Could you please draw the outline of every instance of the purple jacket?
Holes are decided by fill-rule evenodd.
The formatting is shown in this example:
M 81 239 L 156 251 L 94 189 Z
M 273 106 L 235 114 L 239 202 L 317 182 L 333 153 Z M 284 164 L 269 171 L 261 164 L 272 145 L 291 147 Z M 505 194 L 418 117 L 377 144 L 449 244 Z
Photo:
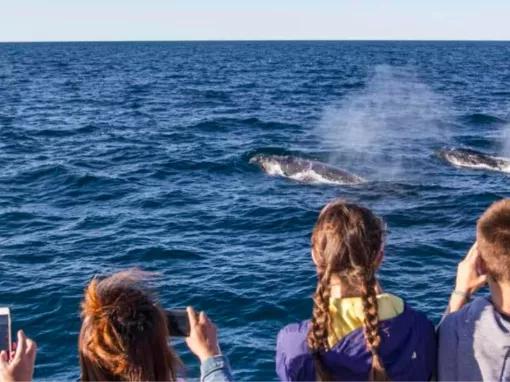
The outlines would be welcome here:
M 436 365 L 436 340 L 433 324 L 422 314 L 414 310 L 406 304 L 403 313 L 391 319 L 381 321 L 379 329 L 382 341 L 379 353 L 388 374 L 391 380 L 429 380 L 435 375 Z M 313 358 L 307 347 L 306 338 L 310 320 L 301 323 L 288 325 L 279 332 L 277 340 L 276 359 L 276 371 L 280 379 L 286 381 L 308 381 L 315 380 L 315 370 Z M 367 351 L 362 327 L 350 333 L 343 338 L 329 351 L 321 353 L 322 361 L 336 380 L 367 380 L 372 360 L 371 354 Z

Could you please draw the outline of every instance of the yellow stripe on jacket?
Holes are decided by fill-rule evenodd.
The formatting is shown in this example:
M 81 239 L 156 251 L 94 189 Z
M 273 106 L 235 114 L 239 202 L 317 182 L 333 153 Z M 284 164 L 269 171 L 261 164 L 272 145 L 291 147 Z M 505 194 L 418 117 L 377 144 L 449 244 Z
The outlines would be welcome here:
M 332 321 L 332 327 L 334 332 L 329 335 L 328 340 L 330 347 L 332 347 L 345 336 L 351 332 L 363 326 L 364 315 L 363 310 L 362 301 L 360 297 L 351 297 L 349 298 L 331 298 L 329 308 Z M 404 311 L 404 303 L 402 299 L 391 294 L 384 293 L 377 296 L 378 306 L 378 312 L 379 320 L 386 320 L 396 317 Z

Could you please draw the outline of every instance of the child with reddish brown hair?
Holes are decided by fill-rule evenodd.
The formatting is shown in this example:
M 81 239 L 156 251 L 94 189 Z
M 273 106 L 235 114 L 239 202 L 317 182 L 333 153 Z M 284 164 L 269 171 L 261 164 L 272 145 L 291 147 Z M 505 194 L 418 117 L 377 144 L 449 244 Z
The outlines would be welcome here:
M 125 381 L 176 381 L 183 368 L 181 361 L 169 343 L 169 335 L 166 314 L 154 296 L 146 287 L 146 274 L 136 270 L 117 273 L 102 279 L 93 279 L 86 289 L 82 309 L 82 317 L 83 321 L 79 339 L 79 351 L 82 381 L 102 381 L 106 380 Z M 226 357 L 221 354 L 217 339 L 216 328 L 203 312 L 197 315 L 192 308 L 188 307 L 190 333 L 186 340 L 188 347 L 201 360 L 201 380 L 207 382 L 223 382 L 232 380 L 229 364 Z

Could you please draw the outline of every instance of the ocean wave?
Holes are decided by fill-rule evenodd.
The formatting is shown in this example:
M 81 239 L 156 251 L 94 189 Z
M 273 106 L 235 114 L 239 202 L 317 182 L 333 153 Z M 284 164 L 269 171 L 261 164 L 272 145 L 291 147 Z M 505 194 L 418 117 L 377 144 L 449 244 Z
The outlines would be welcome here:
M 153 246 L 151 247 L 147 247 L 133 248 L 126 252 L 125 257 L 131 259 L 136 259 L 144 262 L 148 261 L 163 260 L 169 261 L 174 260 L 198 260 L 202 258 L 201 254 L 191 251 L 167 248 L 159 246 Z
M 300 125 L 290 123 L 274 121 L 266 121 L 253 117 L 248 118 L 219 118 L 200 122 L 189 127 L 191 129 L 196 129 L 202 131 L 218 132 L 236 129 L 258 129 L 274 131 L 274 130 L 303 129 Z
M 388 222 L 386 258 L 379 273 L 384 285 L 437 322 L 444 310 L 457 264 L 475 238 L 474 222 L 488 204 L 508 194 L 508 175 L 483 171 L 461 171 L 445 165 L 432 153 L 441 146 L 472 147 L 487 152 L 499 152 L 508 101 L 502 96 L 506 61 L 504 43 L 285 42 L 153 43 L 0 44 L 0 145 L 0 259 L 2 267 L 0 304 L 11 306 L 16 325 L 35 335 L 43 350 L 38 355 L 37 377 L 43 380 L 79 379 L 75 344 L 80 325 L 79 306 L 85 284 L 94 276 L 136 266 L 160 273 L 157 292 L 164 307 L 192 305 L 207 312 L 220 329 L 221 339 L 240 380 L 274 380 L 274 349 L 277 331 L 291 320 L 309 318 L 316 273 L 310 255 L 310 233 L 323 204 L 339 197 L 367 206 Z M 305 171 L 301 179 L 271 178 L 248 162 L 256 155 L 290 156 L 345 168 L 370 180 L 359 186 L 328 185 Z M 198 363 L 188 363 L 190 378 L 199 374 Z M 484 76 L 477 75 L 480 66 L 464 64 L 483 60 Z M 332 107 L 327 132 L 319 128 Z M 381 71 L 379 63 L 397 63 Z M 427 288 L 433 274 L 434 288 Z
M 31 135 L 37 137 L 59 138 L 64 137 L 70 137 L 78 135 L 89 135 L 99 131 L 102 127 L 98 125 L 87 124 L 81 127 L 73 128 L 65 128 L 57 127 L 53 129 L 47 129 L 49 128 L 34 130 L 31 131 Z
M 478 125 L 500 125 L 508 122 L 503 119 L 493 115 L 482 113 L 474 113 L 472 114 L 466 115 L 461 118 L 462 121 L 467 124 Z

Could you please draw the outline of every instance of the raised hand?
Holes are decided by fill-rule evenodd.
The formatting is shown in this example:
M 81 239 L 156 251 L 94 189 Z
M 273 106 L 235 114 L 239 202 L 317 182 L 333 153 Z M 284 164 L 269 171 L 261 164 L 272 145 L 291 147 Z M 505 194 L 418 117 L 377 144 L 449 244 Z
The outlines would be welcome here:
M 205 361 L 208 358 L 220 354 L 220 351 L 217 338 L 217 331 L 216 327 L 209 319 L 204 312 L 196 313 L 192 307 L 187 307 L 187 309 L 190 325 L 190 335 L 186 338 L 186 342 L 191 351 L 199 358 L 201 362 Z
M 21 329 L 17 333 L 17 341 L 16 348 L 13 355 L 9 358 L 9 354 L 5 351 L 0 352 L 0 382 L 10 382 L 31 381 L 33 376 L 37 347 L 35 342 L 27 337 Z
M 470 296 L 487 283 L 487 276 L 480 273 L 480 265 L 481 261 L 480 254 L 477 248 L 477 243 L 475 242 L 464 259 L 458 264 L 455 290 L 451 296 L 449 309 L 451 313 L 458 310 L 466 303 Z

